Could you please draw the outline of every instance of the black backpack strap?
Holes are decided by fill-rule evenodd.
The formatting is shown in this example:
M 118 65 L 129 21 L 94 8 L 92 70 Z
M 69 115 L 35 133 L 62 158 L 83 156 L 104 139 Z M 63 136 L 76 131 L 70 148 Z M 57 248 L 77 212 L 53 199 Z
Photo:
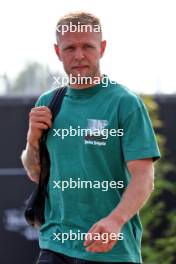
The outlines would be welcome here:
M 41 171 L 39 179 L 39 190 L 42 190 L 43 188 L 43 184 L 47 184 L 49 177 L 48 167 L 45 166 L 49 166 L 49 154 L 46 147 L 46 142 L 49 130 L 51 129 L 49 128 L 46 130 L 44 130 L 42 135 L 40 139 L 40 154 L 41 168 L 43 168 Z M 67 91 L 67 87 L 64 87 L 60 88 L 55 91 L 53 96 L 48 106 L 50 109 L 52 113 L 52 123 L 59 112 L 60 111 L 63 100 L 64 97 Z M 44 186 L 45 192 L 46 195 L 47 193 L 46 188 Z
M 58 89 L 57 89 L 54 94 L 52 99 L 48 106 L 48 109 L 49 107 L 52 113 L 52 122 L 53 122 L 56 116 L 59 112 L 60 111 L 63 100 L 64 97 L 67 91 L 67 87 L 62 87 Z
M 65 86 L 60 88 L 55 91 L 53 96 L 48 106 L 47 107 L 51 110 L 52 116 L 52 122 L 53 122 L 56 116 L 59 112 L 61 108 L 62 103 L 65 95 L 67 91 L 67 87 Z M 42 135 L 41 140 L 42 141 L 46 142 L 47 137 L 49 130 L 49 129 L 45 130 L 44 130 Z

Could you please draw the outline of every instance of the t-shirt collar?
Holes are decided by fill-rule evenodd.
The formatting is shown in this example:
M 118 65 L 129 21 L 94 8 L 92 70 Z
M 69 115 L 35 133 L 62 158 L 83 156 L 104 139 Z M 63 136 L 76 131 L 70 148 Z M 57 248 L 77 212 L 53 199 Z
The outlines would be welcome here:
M 67 95 L 74 96 L 80 96 L 78 97 L 82 96 L 85 97 L 89 96 L 88 97 L 93 95 L 101 90 L 106 88 L 107 87 L 107 83 L 109 83 L 109 79 L 107 75 L 103 74 L 103 76 L 100 82 L 97 81 L 97 84 L 87 88 L 80 88 L 82 89 L 74 88 L 70 87 L 70 85 L 68 85 Z M 106 77 L 106 81 L 105 83 L 105 79 Z

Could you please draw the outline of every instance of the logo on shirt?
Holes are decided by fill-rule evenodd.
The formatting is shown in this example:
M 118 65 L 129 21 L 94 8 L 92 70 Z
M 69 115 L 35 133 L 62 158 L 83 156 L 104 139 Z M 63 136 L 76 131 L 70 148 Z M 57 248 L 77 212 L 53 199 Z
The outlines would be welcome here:
M 105 136 L 105 129 L 108 124 L 108 121 L 106 120 L 88 119 L 87 120 L 88 124 L 87 122 L 86 134 L 84 138 L 85 140 L 85 144 L 100 145 L 106 145 L 106 140 L 107 138 Z

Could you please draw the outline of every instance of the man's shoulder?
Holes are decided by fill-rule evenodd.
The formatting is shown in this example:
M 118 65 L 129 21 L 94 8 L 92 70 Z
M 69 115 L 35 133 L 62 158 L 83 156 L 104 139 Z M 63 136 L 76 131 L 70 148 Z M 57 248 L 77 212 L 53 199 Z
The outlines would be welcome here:
M 112 90 L 113 92 L 113 96 L 115 96 L 118 100 L 118 102 L 127 107 L 130 106 L 134 105 L 139 106 L 144 103 L 141 97 L 133 91 L 131 90 L 126 86 L 122 84 L 112 81 L 112 84 L 111 84 L 113 88 Z
M 128 88 L 122 84 L 117 83 L 115 84 L 114 85 L 114 95 L 116 94 L 116 96 L 114 96 L 115 100 L 116 103 L 117 101 L 118 113 L 119 119 L 122 125 L 132 113 L 141 115 L 146 115 L 146 113 L 147 109 L 143 100 L 139 95 L 132 91 Z
M 38 98 L 36 102 L 35 106 L 43 106 L 48 105 L 57 89 L 60 89 L 58 88 L 53 88 L 51 89 L 50 89 L 42 93 Z

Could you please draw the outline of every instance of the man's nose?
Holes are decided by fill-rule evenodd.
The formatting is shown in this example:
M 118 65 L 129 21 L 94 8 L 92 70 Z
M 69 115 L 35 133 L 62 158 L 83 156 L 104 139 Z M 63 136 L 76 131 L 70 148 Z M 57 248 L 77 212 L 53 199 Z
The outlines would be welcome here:
M 75 58 L 76 60 L 80 60 L 84 58 L 84 54 L 82 49 L 81 48 L 77 48 L 75 51 Z

